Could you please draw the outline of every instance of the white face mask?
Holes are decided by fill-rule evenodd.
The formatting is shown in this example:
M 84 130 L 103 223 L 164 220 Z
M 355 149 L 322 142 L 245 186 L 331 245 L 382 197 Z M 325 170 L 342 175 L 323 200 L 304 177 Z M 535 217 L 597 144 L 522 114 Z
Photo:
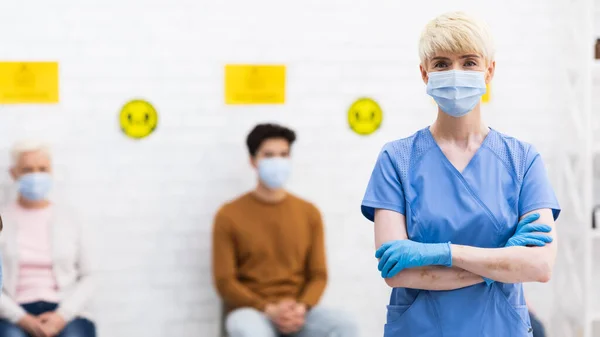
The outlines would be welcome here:
M 271 189 L 278 189 L 282 187 L 288 179 L 290 175 L 291 171 L 291 164 L 290 159 L 286 158 L 278 157 L 271 158 L 267 158 L 263 159 L 258 162 L 258 171 L 260 180 L 264 183 L 264 185 Z
M 476 71 L 449 70 L 451 71 L 428 72 L 427 94 L 434 98 L 440 109 L 449 115 L 455 117 L 460 117 L 465 115 L 472 110 L 480 101 L 482 95 L 486 93 L 485 72 Z

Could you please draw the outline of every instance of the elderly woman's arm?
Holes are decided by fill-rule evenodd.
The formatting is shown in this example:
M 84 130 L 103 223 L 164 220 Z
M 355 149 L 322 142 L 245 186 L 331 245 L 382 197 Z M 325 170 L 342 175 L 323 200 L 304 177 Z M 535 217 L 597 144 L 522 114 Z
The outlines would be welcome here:
M 78 266 L 79 278 L 74 288 L 70 293 L 59 305 L 57 311 L 67 322 L 76 317 L 90 301 L 94 291 L 94 283 L 93 276 L 94 270 L 93 253 L 91 235 L 83 227 L 80 231 L 78 249 Z
M 452 290 L 462 288 L 484 282 L 483 278 L 480 276 L 460 268 L 452 267 L 429 266 L 403 270 L 393 277 L 385 279 L 386 283 L 391 287 L 396 287 L 411 288 L 429 290 Z M 407 239 L 406 223 L 405 216 L 397 212 L 386 210 L 376 210 L 374 222 L 375 238 L 376 248 L 380 247 L 384 242 L 396 240 L 402 240 Z
M 554 241 L 542 247 L 512 247 L 493 249 L 489 249 L 451 244 L 452 256 L 452 265 L 499 282 L 510 283 L 533 282 L 547 282 L 551 278 L 557 250 L 557 240 L 554 228 L 554 218 L 551 209 L 541 209 L 528 213 L 540 213 L 540 218 L 535 222 L 550 225 L 554 229 L 548 234 Z
M 8 294 L 3 290 L 0 296 L 0 318 L 8 320 L 12 323 L 16 323 L 22 318 L 26 315 L 26 311 Z

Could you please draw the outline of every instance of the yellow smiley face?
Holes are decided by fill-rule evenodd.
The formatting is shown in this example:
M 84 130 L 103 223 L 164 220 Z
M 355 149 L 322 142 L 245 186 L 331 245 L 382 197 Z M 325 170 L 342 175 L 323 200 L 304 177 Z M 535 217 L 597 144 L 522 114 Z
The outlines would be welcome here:
M 354 102 L 348 111 L 348 123 L 353 131 L 360 135 L 368 135 L 376 131 L 381 125 L 383 115 L 380 106 L 373 100 L 369 98 L 361 98 Z
M 124 105 L 124 106 L 121 110 L 119 119 L 122 131 L 128 136 L 132 138 L 139 139 L 143 138 L 151 134 L 156 128 L 158 121 L 158 116 L 156 111 L 152 105 L 148 102 L 143 100 L 133 100 Z

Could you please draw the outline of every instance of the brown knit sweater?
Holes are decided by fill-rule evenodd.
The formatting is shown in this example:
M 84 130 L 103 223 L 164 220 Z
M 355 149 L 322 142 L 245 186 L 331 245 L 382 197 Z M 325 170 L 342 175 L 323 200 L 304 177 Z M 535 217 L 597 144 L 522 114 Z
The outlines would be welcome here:
M 269 203 L 262 201 L 251 193 L 247 193 L 235 200 L 224 205 L 215 216 L 213 231 L 213 274 L 216 287 L 225 304 L 228 311 L 242 307 L 251 307 L 262 311 L 266 305 L 284 299 L 294 299 L 311 307 L 317 304 L 325 288 L 327 279 L 323 226 L 321 216 L 317 208 L 310 203 L 290 194 L 278 203 Z

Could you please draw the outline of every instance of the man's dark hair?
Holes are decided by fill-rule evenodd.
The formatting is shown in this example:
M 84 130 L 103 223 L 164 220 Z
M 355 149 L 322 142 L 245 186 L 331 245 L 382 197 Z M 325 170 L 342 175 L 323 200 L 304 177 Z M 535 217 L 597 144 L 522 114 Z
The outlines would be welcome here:
M 290 146 L 293 144 L 296 139 L 295 131 L 277 124 L 267 123 L 265 124 L 260 124 L 256 125 L 248 135 L 246 142 L 250 155 L 254 157 L 263 142 L 268 139 L 278 138 L 282 138 L 287 140 Z

